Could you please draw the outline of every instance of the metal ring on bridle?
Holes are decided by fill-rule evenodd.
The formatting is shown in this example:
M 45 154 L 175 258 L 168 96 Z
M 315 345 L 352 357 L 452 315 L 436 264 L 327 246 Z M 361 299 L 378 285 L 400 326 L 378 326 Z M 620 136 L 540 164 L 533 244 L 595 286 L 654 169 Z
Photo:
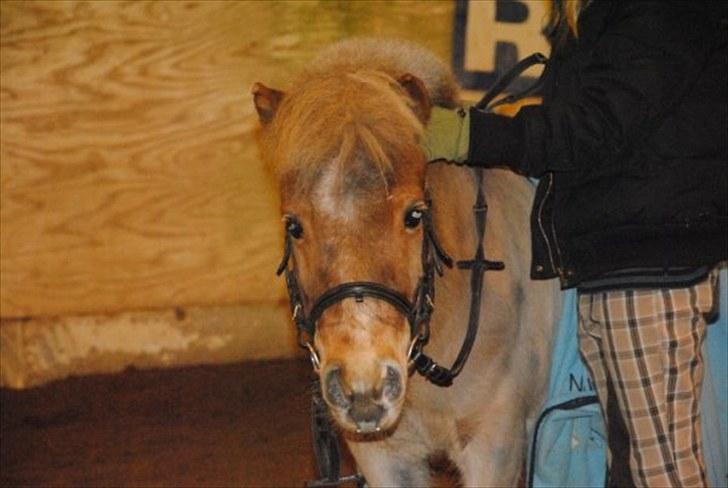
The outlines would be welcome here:
M 407 350 L 407 367 L 410 372 L 415 366 L 415 361 L 422 352 L 420 345 L 422 341 L 422 337 L 418 334 L 413 337 Z
M 412 339 L 409 346 L 407 354 L 408 362 L 411 367 L 413 362 L 413 358 L 412 356 L 419 341 L 420 341 L 420 337 L 417 333 Z
M 320 359 L 317 352 L 315 348 L 309 341 L 304 341 L 304 345 L 308 350 L 310 354 L 310 358 L 314 371 L 318 372 L 320 369 Z

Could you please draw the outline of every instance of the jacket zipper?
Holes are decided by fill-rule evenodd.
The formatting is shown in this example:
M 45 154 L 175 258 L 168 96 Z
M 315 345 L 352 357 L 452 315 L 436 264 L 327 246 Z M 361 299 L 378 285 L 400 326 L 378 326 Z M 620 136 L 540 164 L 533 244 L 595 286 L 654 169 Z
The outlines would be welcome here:
M 556 232 L 555 227 L 553 215 L 550 222 L 553 239 L 553 243 L 556 250 L 558 263 L 559 263 L 556 269 L 561 279 L 563 285 L 565 285 L 572 274 L 570 270 L 564 270 L 563 265 L 563 259 L 562 254 L 560 249 Z
M 550 194 L 553 186 L 553 173 L 548 173 L 548 186 L 539 206 L 538 215 L 537 219 L 540 231 L 547 247 L 547 252 L 552 269 L 560 275 L 563 280 L 563 273 L 559 266 L 556 265 L 550 240 L 548 236 L 542 220 L 544 205 Z M 552 222 L 551 229 L 555 239 L 555 231 Z M 556 242 L 557 251 L 560 257 L 560 251 Z

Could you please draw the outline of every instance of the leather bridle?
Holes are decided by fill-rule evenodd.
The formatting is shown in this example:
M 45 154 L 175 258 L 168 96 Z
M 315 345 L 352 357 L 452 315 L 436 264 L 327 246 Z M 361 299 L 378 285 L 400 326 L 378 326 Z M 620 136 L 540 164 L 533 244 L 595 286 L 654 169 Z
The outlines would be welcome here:
M 484 253 L 484 243 L 487 208 L 482 181 L 482 169 L 475 169 L 477 181 L 477 195 L 474 210 L 475 225 L 478 237 L 475 255 L 471 260 L 457 261 L 458 269 L 471 269 L 471 298 L 468 328 L 459 353 L 451 368 L 444 368 L 423 352 L 424 345 L 428 342 L 430 334 L 429 325 L 435 302 L 435 274 L 442 276 L 445 267 L 452 268 L 453 260 L 442 247 L 435 233 L 431 213 L 432 201 L 427 197 L 427 208 L 422 210 L 423 237 L 421 255 L 422 273 L 410 300 L 403 293 L 376 282 L 360 281 L 342 283 L 323 292 L 314 302 L 307 314 L 295 264 L 291 232 L 286 232 L 284 255 L 276 273 L 285 275 L 293 321 L 297 327 L 299 344 L 309 351 L 313 366 L 317 371 L 321 362 L 313 343 L 317 322 L 327 309 L 344 300 L 352 298 L 359 302 L 369 299 L 381 300 L 390 304 L 406 318 L 410 326 L 411 342 L 408 353 L 409 362 L 417 372 L 437 386 L 449 386 L 462 369 L 474 344 L 480 317 L 480 309 L 483 275 L 486 270 L 504 270 L 504 263 L 486 260 Z
M 453 260 L 445 251 L 436 236 L 432 222 L 431 211 L 431 201 L 427 198 L 427 208 L 421 210 L 422 214 L 423 238 L 421 252 L 422 272 L 411 298 L 400 292 L 377 282 L 359 281 L 343 283 L 328 289 L 317 298 L 307 314 L 293 254 L 293 237 L 286 231 L 284 256 L 277 270 L 278 275 L 285 274 L 293 320 L 298 330 L 298 341 L 301 346 L 309 350 L 314 368 L 318 369 L 319 359 L 313 343 L 317 322 L 327 309 L 346 299 L 352 298 L 359 302 L 369 299 L 381 300 L 390 304 L 406 318 L 409 324 L 412 341 L 409 352 L 410 358 L 417 365 L 416 359 L 423 356 L 422 347 L 429 339 L 429 323 L 434 308 L 435 294 L 434 281 L 436 273 L 441 276 L 445 267 L 452 268 Z M 439 377 L 436 364 L 429 360 L 429 370 L 419 372 L 435 383 Z M 423 364 L 421 358 L 418 364 Z

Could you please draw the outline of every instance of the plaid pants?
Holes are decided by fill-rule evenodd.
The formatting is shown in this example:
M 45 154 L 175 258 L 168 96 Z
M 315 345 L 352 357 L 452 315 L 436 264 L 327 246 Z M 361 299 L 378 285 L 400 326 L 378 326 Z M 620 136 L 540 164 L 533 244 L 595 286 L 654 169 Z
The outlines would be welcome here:
M 622 415 L 630 437 L 630 467 L 633 480 L 638 487 L 672 487 L 707 486 L 702 450 L 699 401 L 703 376 L 703 361 L 701 349 L 705 335 L 706 321 L 716 302 L 717 272 L 712 272 L 708 279 L 691 287 L 664 289 L 631 289 L 579 294 L 579 342 L 581 352 L 593 375 L 603 412 L 607 412 L 607 380 L 611 378 Z

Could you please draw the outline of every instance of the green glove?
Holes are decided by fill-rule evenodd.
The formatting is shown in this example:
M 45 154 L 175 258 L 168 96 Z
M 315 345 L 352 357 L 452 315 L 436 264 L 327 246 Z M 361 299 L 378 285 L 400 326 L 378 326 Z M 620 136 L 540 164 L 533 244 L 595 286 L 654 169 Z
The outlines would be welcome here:
M 436 106 L 432 108 L 430 118 L 425 131 L 421 145 L 429 162 L 439 160 L 444 160 L 463 164 L 467 158 L 469 146 L 470 117 L 468 108 L 449 109 Z

